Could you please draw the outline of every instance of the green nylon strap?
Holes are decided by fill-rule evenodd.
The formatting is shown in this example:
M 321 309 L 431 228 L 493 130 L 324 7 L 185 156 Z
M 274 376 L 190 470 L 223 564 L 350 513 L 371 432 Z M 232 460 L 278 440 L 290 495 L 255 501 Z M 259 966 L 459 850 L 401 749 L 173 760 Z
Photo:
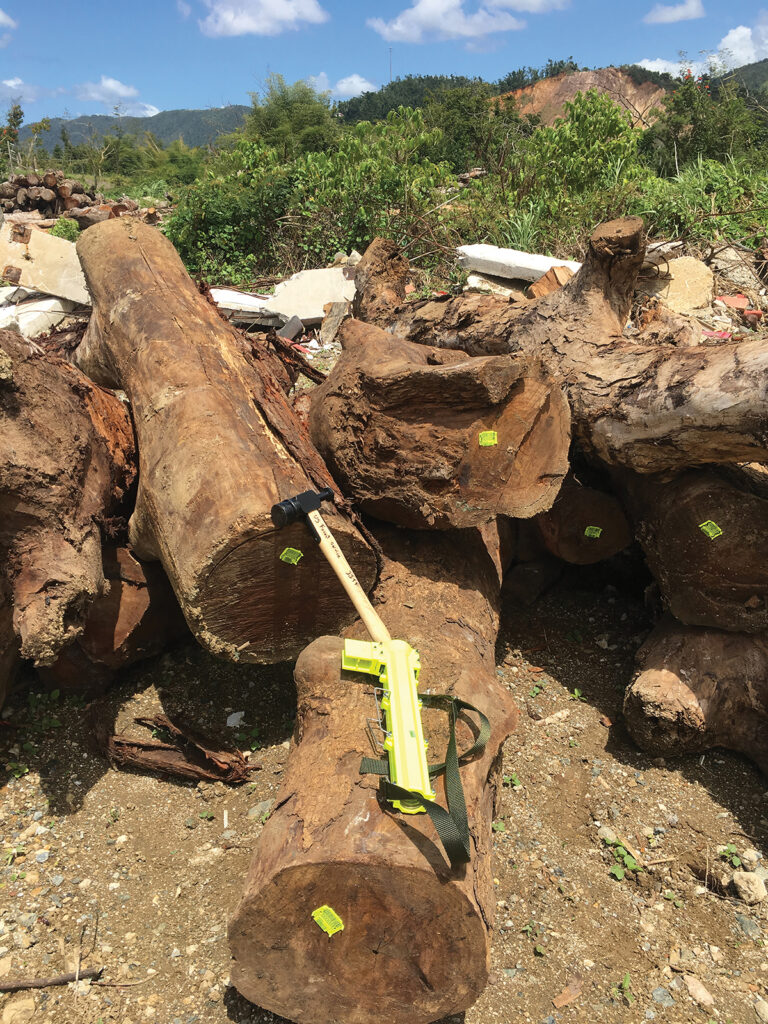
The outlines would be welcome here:
M 490 724 L 486 716 L 471 704 L 449 695 L 419 695 L 424 706 L 445 710 L 449 717 L 449 738 L 444 762 L 429 767 L 431 777 L 444 772 L 448 810 L 418 793 L 397 786 L 388 779 L 389 765 L 386 759 L 362 758 L 360 774 L 375 774 L 380 776 L 380 791 L 386 800 L 417 800 L 432 820 L 453 869 L 470 861 L 470 838 L 465 799 L 459 771 L 459 760 L 464 760 L 483 750 L 490 735 Z M 480 729 L 474 745 L 459 755 L 457 749 L 455 730 L 457 714 L 460 709 L 476 713 L 480 719 Z

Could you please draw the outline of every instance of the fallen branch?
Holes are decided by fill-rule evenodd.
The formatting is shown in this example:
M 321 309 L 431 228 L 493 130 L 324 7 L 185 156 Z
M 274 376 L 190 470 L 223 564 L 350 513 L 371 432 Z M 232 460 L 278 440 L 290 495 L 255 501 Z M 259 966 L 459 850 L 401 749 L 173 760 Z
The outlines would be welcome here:
M 94 979 L 99 977 L 103 971 L 104 967 L 98 967 L 45 978 L 35 978 L 11 982 L 0 983 L 0 992 L 13 992 L 57 986 L 61 986 L 81 980 Z

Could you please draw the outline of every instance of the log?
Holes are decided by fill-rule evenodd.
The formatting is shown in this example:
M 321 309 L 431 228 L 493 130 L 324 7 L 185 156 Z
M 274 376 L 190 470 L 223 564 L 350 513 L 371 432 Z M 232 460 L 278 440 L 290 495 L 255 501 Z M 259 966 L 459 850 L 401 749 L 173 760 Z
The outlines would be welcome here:
M 592 564 L 611 557 L 627 547 L 633 540 L 632 530 L 620 502 L 615 496 L 583 485 L 573 476 L 569 476 L 563 484 L 552 508 L 536 517 L 536 521 L 543 542 L 548 551 L 564 561 L 579 565 Z
M 445 529 L 478 525 L 502 515 L 526 519 L 551 506 L 567 470 L 570 435 L 569 411 L 564 396 L 537 375 L 536 367 L 508 357 L 473 358 L 403 341 L 376 327 L 350 319 L 339 330 L 343 353 L 324 383 L 311 392 L 310 432 L 313 440 L 345 494 L 369 514 L 405 527 Z
M 126 547 L 107 546 L 103 550 L 103 571 L 107 586 L 104 594 L 96 598 L 89 610 L 82 633 L 75 642 L 63 649 L 51 667 L 39 668 L 38 673 L 46 685 L 71 693 L 93 693 L 101 691 L 112 683 L 118 670 L 159 653 L 189 633 L 167 577 L 158 563 L 140 563 Z
M 360 758 L 372 755 L 364 724 L 375 712 L 371 686 L 360 684 L 361 677 L 340 672 L 341 640 L 321 637 L 302 654 L 294 670 L 299 694 L 297 722 L 283 784 L 255 851 L 242 898 L 229 924 L 233 984 L 252 1002 L 302 1024 L 379 1024 L 418 1024 L 467 1009 L 483 990 L 489 967 L 489 942 L 495 907 L 491 862 L 491 825 L 499 780 L 500 747 L 518 719 L 509 695 L 496 679 L 494 649 L 498 626 L 498 575 L 476 531 L 409 534 L 383 528 L 376 533 L 384 548 L 384 563 L 376 600 L 393 636 L 406 638 L 421 652 L 421 686 L 434 692 L 451 692 L 473 703 L 490 716 L 493 734 L 484 754 L 461 768 L 472 836 L 472 864 L 451 870 L 427 816 L 389 813 L 378 803 L 376 779 L 359 775 Z M 446 746 L 443 722 L 436 711 L 423 712 L 433 760 L 441 759 Z M 312 920 L 311 912 L 329 904 L 343 919 L 344 930 L 329 939 Z M 475 735 L 461 715 L 459 749 L 465 749 Z M 358 623 L 350 632 L 361 639 L 365 634 Z M 443 786 L 437 781 L 438 797 L 444 804 Z
M 236 661 L 271 662 L 292 657 L 316 635 L 339 630 L 355 616 L 347 597 L 303 522 L 276 532 L 269 515 L 273 504 L 303 491 L 333 485 L 329 474 L 268 368 L 255 369 L 244 357 L 241 336 L 221 318 L 193 284 L 171 244 L 160 232 L 127 215 L 95 226 L 82 234 L 76 245 L 93 300 L 94 312 L 76 359 L 93 379 L 121 386 L 130 396 L 140 453 L 139 491 L 130 526 L 130 543 L 138 558 L 161 560 L 189 626 L 199 641 L 212 652 Z M 376 574 L 375 554 L 346 515 L 330 506 L 322 511 L 363 586 L 370 589 Z M 297 566 L 279 558 L 288 547 L 304 553 Z
M 397 336 L 435 346 L 461 349 L 475 356 L 510 352 L 541 362 L 554 383 L 564 387 L 572 409 L 575 438 L 587 453 L 610 465 L 623 466 L 645 474 L 703 464 L 768 461 L 764 411 L 768 397 L 768 346 L 760 339 L 709 347 L 661 344 L 645 339 L 642 331 L 631 339 L 623 337 L 646 244 L 640 218 L 628 218 L 600 225 L 592 235 L 583 267 L 562 289 L 539 300 L 513 304 L 481 294 L 412 303 L 390 308 L 387 329 Z
M 13 609 L 8 588 L 5 580 L 0 577 L 0 707 L 1 709 L 12 686 L 19 665 L 18 642 L 13 629 Z
M 768 500 L 739 489 L 715 472 L 693 470 L 671 480 L 629 474 L 621 478 L 637 535 L 666 605 L 677 619 L 685 624 L 752 633 L 768 630 L 768 565 L 764 556 L 768 546 Z
M 377 238 L 369 246 L 364 256 L 355 269 L 355 282 L 356 290 L 352 308 L 353 316 L 368 323 L 384 327 L 388 323 L 391 309 L 405 299 L 405 289 L 410 273 L 410 263 L 392 240 Z
M 119 512 L 135 478 L 135 452 L 132 426 L 125 405 L 112 394 L 95 386 L 74 367 L 14 333 L 0 331 L 0 561 L 13 597 L 13 626 L 23 656 L 42 666 L 53 662 L 61 649 L 81 634 L 89 605 L 104 589 L 101 556 L 101 533 Z
M 632 737 L 641 748 L 654 755 L 671 755 L 703 752 L 716 746 L 740 752 L 753 760 L 764 773 L 768 773 L 768 642 L 764 636 L 751 636 L 679 625 L 670 619 L 659 624 L 638 652 L 639 670 L 626 693 L 624 704 L 625 722 Z

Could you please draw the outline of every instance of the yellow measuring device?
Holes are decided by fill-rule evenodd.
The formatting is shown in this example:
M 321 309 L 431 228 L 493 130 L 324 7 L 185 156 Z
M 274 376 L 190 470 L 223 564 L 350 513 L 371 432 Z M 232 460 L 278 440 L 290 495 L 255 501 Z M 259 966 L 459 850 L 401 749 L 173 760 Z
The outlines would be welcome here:
M 382 692 L 380 705 L 385 717 L 385 737 L 383 745 L 388 758 L 391 782 L 430 801 L 436 797 L 431 785 L 420 712 L 422 705 L 417 689 L 420 662 L 418 653 L 405 640 L 393 640 L 386 626 L 372 605 L 319 511 L 322 502 L 334 497 L 331 488 L 317 492 L 307 491 L 272 506 L 272 520 L 279 529 L 305 516 L 321 551 L 333 569 L 370 634 L 372 641 L 346 640 L 342 657 L 342 668 L 376 676 L 381 684 Z M 402 798 L 391 800 L 394 807 L 406 813 L 422 813 L 425 809 L 421 800 Z

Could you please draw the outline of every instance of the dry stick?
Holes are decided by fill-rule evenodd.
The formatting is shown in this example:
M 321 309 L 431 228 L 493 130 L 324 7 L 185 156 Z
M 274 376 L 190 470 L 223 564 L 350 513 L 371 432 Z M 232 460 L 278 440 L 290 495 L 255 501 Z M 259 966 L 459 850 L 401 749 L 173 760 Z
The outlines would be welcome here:
M 0 984 L 0 992 L 12 992 L 64 985 L 81 980 L 99 977 L 104 968 L 100 967 L 90 968 L 83 971 L 71 972 L 66 974 L 45 978 L 36 978 L 14 982 L 8 982 Z

